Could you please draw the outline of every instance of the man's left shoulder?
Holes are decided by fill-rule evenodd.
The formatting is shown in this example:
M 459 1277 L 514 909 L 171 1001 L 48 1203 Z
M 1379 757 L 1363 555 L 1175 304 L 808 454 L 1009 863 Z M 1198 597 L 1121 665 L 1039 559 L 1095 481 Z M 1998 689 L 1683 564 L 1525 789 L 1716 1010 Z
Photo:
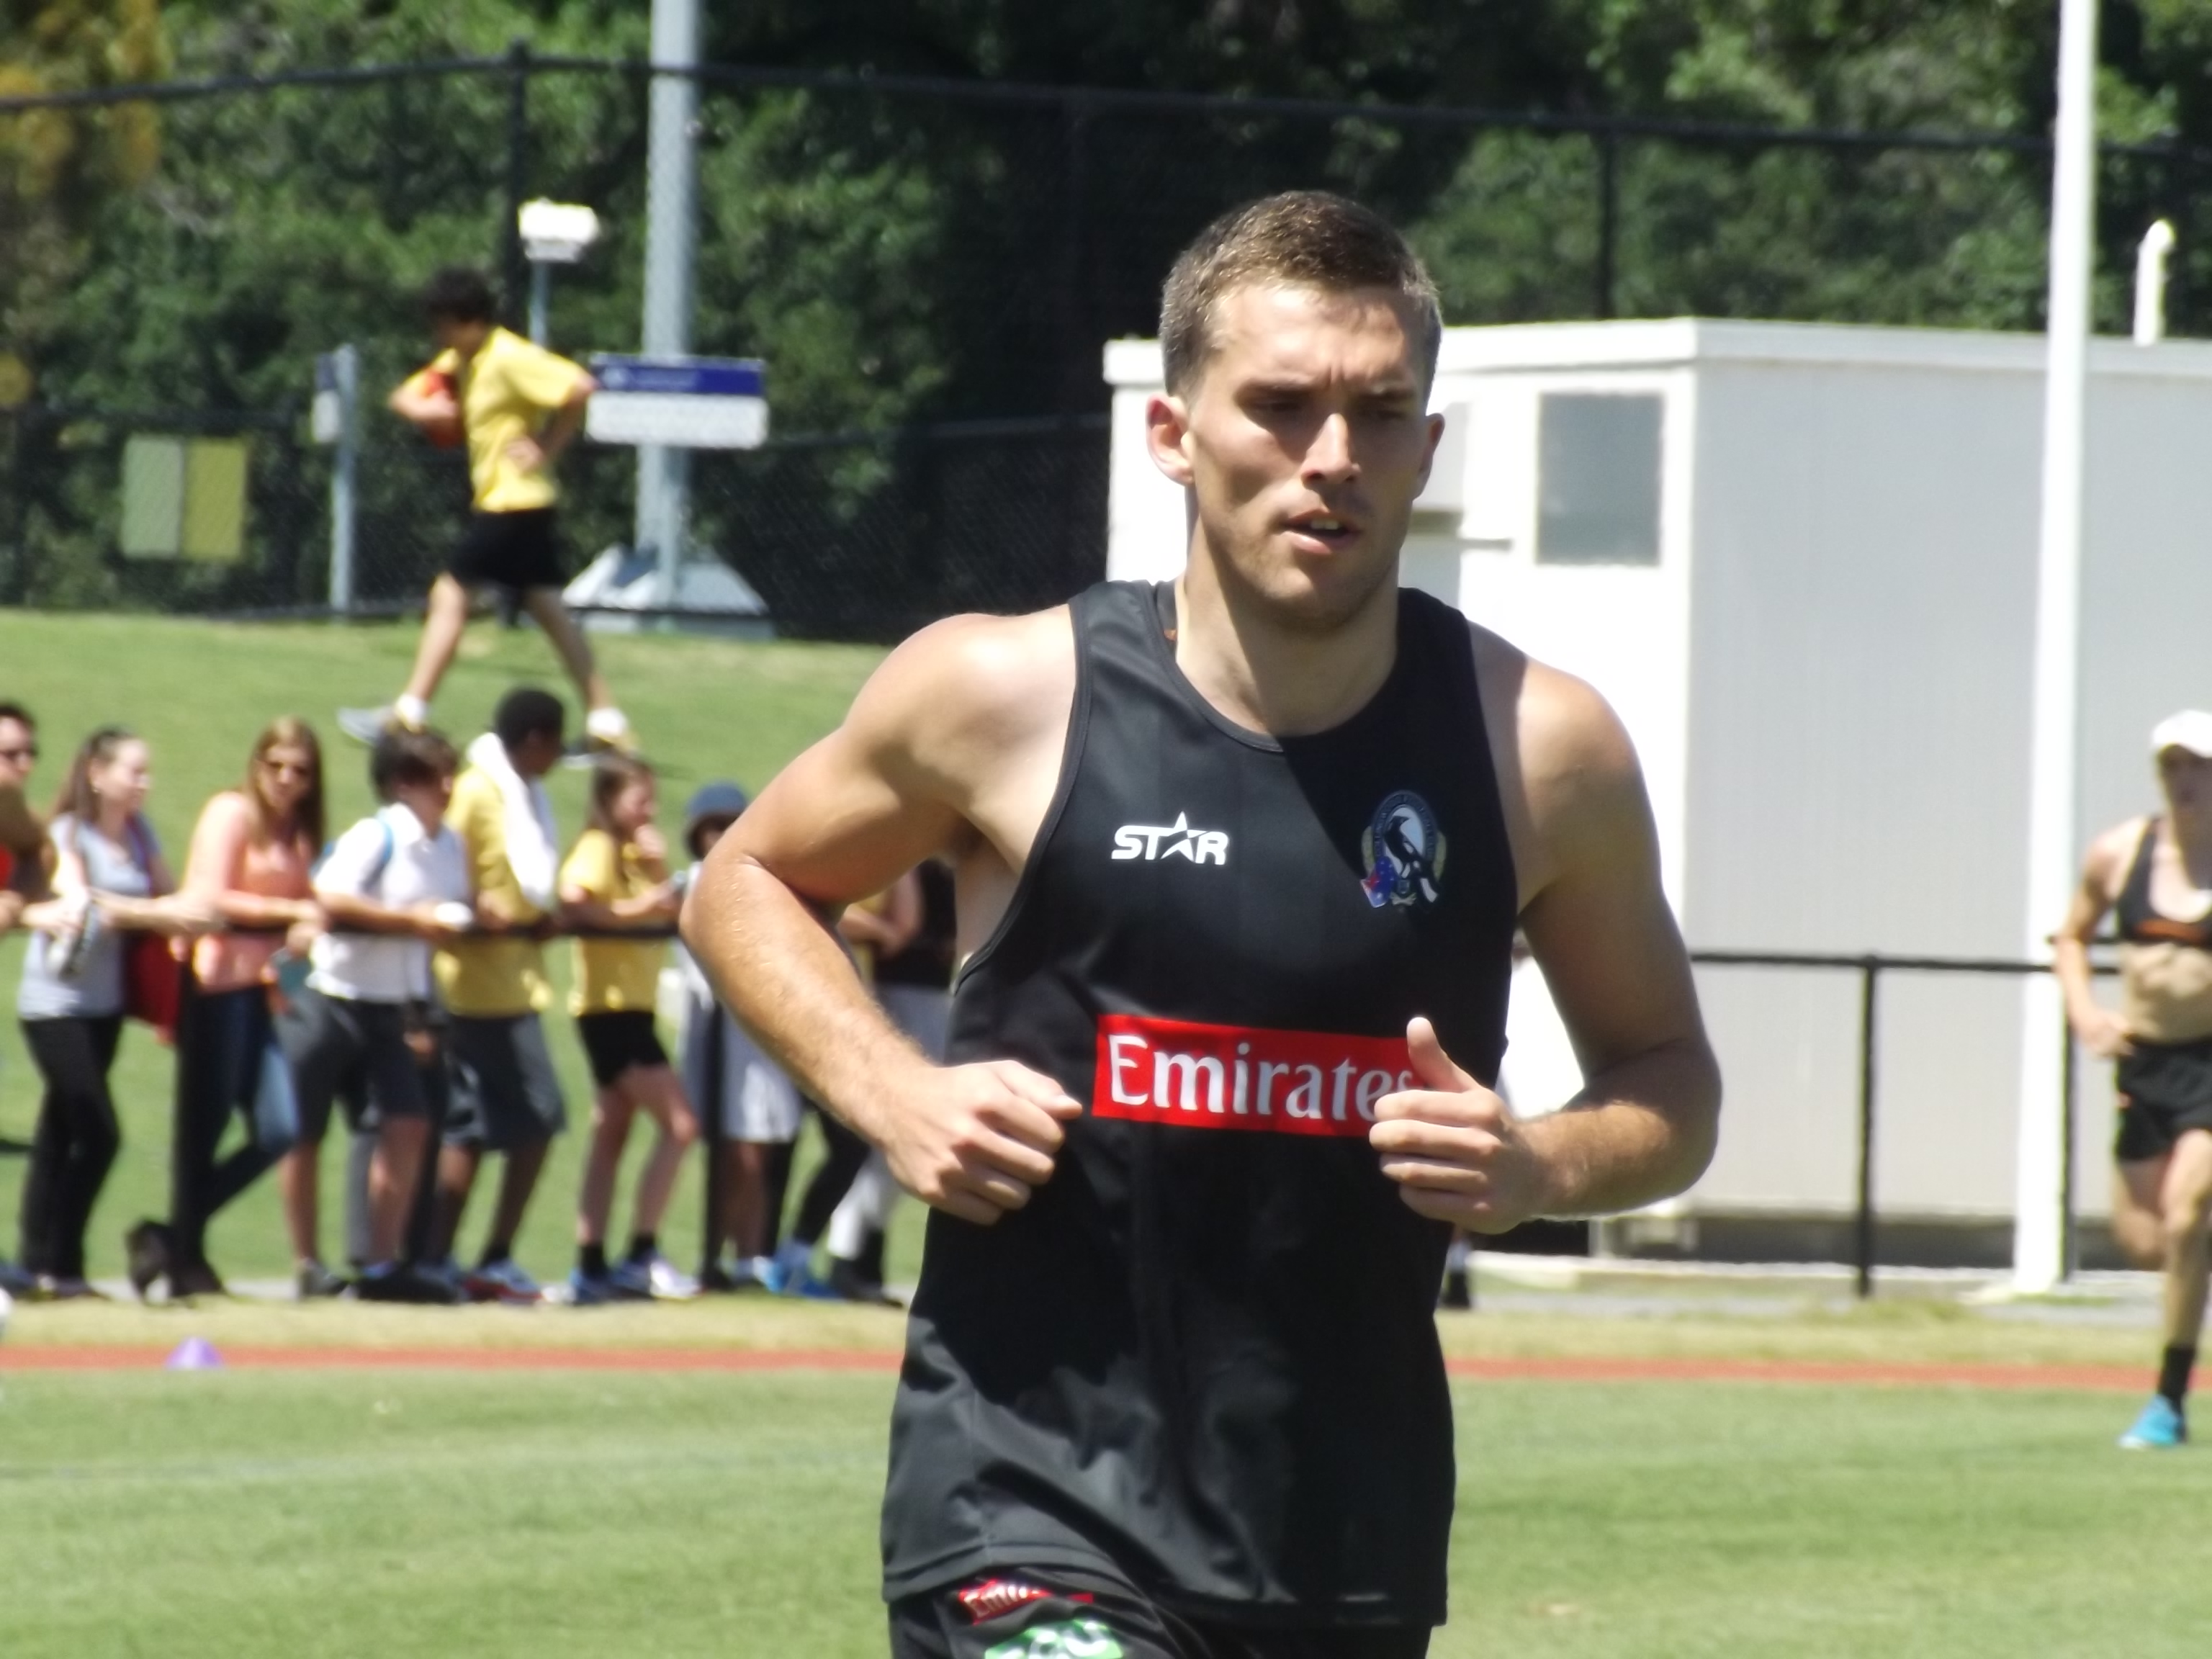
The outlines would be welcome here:
M 1532 656 L 1495 631 L 1468 621 L 1475 672 L 1494 741 L 1510 744 L 1512 769 L 1530 781 L 1590 772 L 1633 775 L 1637 768 L 1635 751 L 1624 724 L 1604 696 L 1587 681 Z

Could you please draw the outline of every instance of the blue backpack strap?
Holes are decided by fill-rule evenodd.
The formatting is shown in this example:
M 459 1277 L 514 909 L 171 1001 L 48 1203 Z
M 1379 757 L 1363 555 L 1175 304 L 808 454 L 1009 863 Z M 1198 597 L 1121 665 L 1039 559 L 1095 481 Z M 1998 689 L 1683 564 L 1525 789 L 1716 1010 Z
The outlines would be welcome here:
M 381 836 L 380 849 L 367 874 L 363 884 L 365 892 L 380 894 L 380 884 L 396 850 L 395 833 L 382 810 L 374 817 Z

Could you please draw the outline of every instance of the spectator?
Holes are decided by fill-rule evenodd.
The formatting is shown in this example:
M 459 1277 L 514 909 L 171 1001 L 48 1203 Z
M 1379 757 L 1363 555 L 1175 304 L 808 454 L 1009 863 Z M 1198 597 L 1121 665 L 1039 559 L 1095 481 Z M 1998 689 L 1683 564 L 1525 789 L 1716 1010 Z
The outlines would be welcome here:
M 585 369 L 497 325 L 491 285 L 475 270 L 452 268 L 437 272 L 423 289 L 422 306 L 441 351 L 432 362 L 397 387 L 387 402 L 394 412 L 433 436 L 466 443 L 473 493 L 473 514 L 450 567 L 434 580 L 415 664 L 405 689 L 388 708 L 339 710 L 341 729 L 368 742 L 387 726 L 419 729 L 463 635 L 473 592 L 489 586 L 515 596 L 551 641 L 586 702 L 586 749 L 628 750 L 633 744 L 629 729 L 595 665 L 590 646 L 562 603 L 563 574 L 552 467 L 580 428 L 595 381 Z
M 424 1072 L 442 1061 L 431 1011 L 430 947 L 451 944 L 472 919 L 468 871 L 460 842 L 444 820 L 454 788 L 457 757 L 449 741 L 435 732 L 392 732 L 380 738 L 372 753 L 369 776 L 381 810 L 354 824 L 336 842 L 314 878 L 315 892 L 334 929 L 314 940 L 310 975 L 278 1023 L 300 1102 L 301 1137 L 284 1169 L 286 1212 L 303 1295 L 320 1279 L 319 1159 L 333 1099 L 343 1099 L 356 1133 L 374 1122 L 368 1176 L 368 1242 L 356 1296 L 368 1301 L 453 1302 L 458 1289 L 401 1261 L 403 1239 L 429 1142 L 433 1111 Z
M 957 933 L 952 872 L 942 860 L 932 858 L 902 880 L 911 894 L 899 896 L 891 908 L 905 914 L 910 902 L 919 923 L 900 944 L 888 939 L 875 954 L 874 979 L 878 1000 L 894 1024 L 934 1063 L 944 1063 Z M 897 1300 L 884 1290 L 884 1247 L 890 1216 L 901 1192 L 881 1153 L 872 1152 L 831 1217 L 824 1242 L 830 1256 L 829 1288 L 842 1299 L 891 1305 Z
M 800 1125 L 803 1109 L 796 1090 L 780 1068 L 760 1052 L 737 1022 L 720 1008 L 689 952 L 679 946 L 678 957 L 687 992 L 684 1037 L 684 1078 L 689 1097 L 703 1111 L 717 1111 L 722 1135 L 723 1238 L 708 1242 L 710 1257 L 726 1238 L 735 1252 L 734 1267 L 716 1271 L 714 1288 L 734 1289 L 766 1280 L 777 1219 L 770 1199 L 775 1164 L 786 1158 Z M 736 783 L 720 781 L 702 786 L 685 807 L 684 843 L 696 867 L 747 806 L 746 794 Z M 720 1062 L 720 1088 L 714 1087 L 716 1060 Z
M 816 1121 L 824 1142 L 825 1156 L 811 1176 L 788 1235 L 777 1249 L 763 1281 L 770 1290 L 781 1293 L 828 1298 L 837 1294 L 827 1282 L 816 1277 L 811 1268 L 816 1248 L 869 1162 L 870 1148 L 862 1138 L 816 1103 Z M 836 927 L 862 982 L 874 988 L 878 957 L 903 950 L 921 925 L 921 898 L 915 878 L 910 871 L 886 890 L 844 908 Z
M 452 940 L 434 956 L 434 977 L 449 1019 L 447 1044 L 452 1106 L 441 1152 L 429 1245 L 441 1274 L 479 1299 L 537 1301 L 540 1287 L 513 1258 L 513 1247 L 554 1135 L 566 1127 L 565 1108 L 539 1017 L 551 998 L 540 942 L 557 901 L 557 838 L 543 777 L 562 758 L 565 713 L 558 699 L 540 689 L 522 686 L 507 693 L 495 709 L 493 730 L 471 744 L 446 817 L 461 844 L 471 880 L 479 932 Z M 454 1242 L 483 1155 L 502 1153 L 505 1164 L 490 1228 L 477 1268 L 464 1275 L 453 1259 Z
M 597 1091 L 577 1212 L 579 1258 L 569 1287 L 579 1305 L 623 1298 L 685 1298 L 697 1294 L 699 1285 L 659 1254 L 657 1235 L 684 1156 L 699 1133 L 690 1102 L 654 1030 L 659 972 L 667 953 L 665 940 L 576 939 L 570 1009 L 590 1061 Z M 673 924 L 681 892 L 668 878 L 665 842 L 655 825 L 656 788 L 652 769 L 636 759 L 611 756 L 598 762 L 592 779 L 589 823 L 561 870 L 562 916 L 574 926 L 605 929 L 653 922 Z M 605 1245 L 615 1182 L 632 1121 L 641 1111 L 659 1132 L 637 1180 L 630 1244 L 623 1261 L 610 1269 Z
M 77 752 L 54 809 L 49 838 L 58 898 L 28 907 L 22 919 L 34 932 L 25 957 L 17 1006 L 25 1040 L 45 1085 L 21 1212 L 22 1263 L 37 1297 L 62 1299 L 96 1295 L 85 1279 L 84 1233 L 121 1139 L 107 1079 L 118 1046 L 125 1000 L 125 930 L 185 937 L 204 928 L 212 918 L 191 901 L 170 898 L 172 878 L 143 809 L 150 781 L 148 745 L 125 728 L 109 725 L 94 732 Z
M 289 1067 L 276 1039 L 272 1001 L 280 958 L 288 968 L 322 927 L 322 912 L 314 901 L 310 872 L 325 834 L 325 799 L 319 747 L 311 726 L 289 715 L 268 725 L 253 743 L 242 788 L 218 793 L 203 808 L 192 840 L 184 888 L 235 931 L 213 934 L 198 943 L 193 961 L 196 993 L 185 1004 L 179 1029 L 178 1106 L 172 1164 L 172 1212 L 167 1224 L 142 1220 L 125 1237 L 131 1279 L 142 1296 L 155 1279 L 166 1276 L 173 1297 L 222 1293 L 224 1286 L 206 1258 L 206 1229 L 219 1211 L 286 1155 L 298 1136 L 298 1108 Z M 333 1295 L 343 1285 L 326 1273 L 299 1281 L 302 1295 Z M 219 1150 L 234 1111 L 243 1119 L 246 1139 L 226 1156 Z
M 21 704 L 0 700 L 0 935 L 16 927 L 27 905 L 47 896 L 51 857 L 46 827 L 25 799 L 30 775 L 38 757 L 35 721 Z M 0 1291 L 30 1291 L 31 1283 L 15 1265 L 0 1261 Z
M 47 896 L 52 860 L 46 829 L 26 799 L 29 777 L 39 755 L 34 719 L 21 704 L 0 700 L 0 933 L 15 926 L 27 905 Z

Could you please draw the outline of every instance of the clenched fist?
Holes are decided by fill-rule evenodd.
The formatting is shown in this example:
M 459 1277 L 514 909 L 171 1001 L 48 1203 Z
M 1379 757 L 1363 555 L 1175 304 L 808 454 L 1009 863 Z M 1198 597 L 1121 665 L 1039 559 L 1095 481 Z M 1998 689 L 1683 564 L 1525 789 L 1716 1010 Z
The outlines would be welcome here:
M 1064 1137 L 1063 1124 L 1082 1115 L 1082 1108 L 1053 1080 L 1009 1060 L 920 1069 L 896 1086 L 894 1097 L 879 1109 L 877 1122 L 881 1146 L 895 1179 L 922 1200 L 962 1219 L 987 1225 L 1027 1203 L 1034 1189 L 1050 1178 Z
M 1375 1103 L 1376 1122 L 1368 1136 L 1386 1176 L 1400 1184 L 1403 1200 L 1419 1213 L 1477 1233 L 1497 1234 L 1545 1212 L 1549 1172 L 1500 1097 L 1475 1081 L 1445 1054 L 1429 1020 L 1416 1017 L 1407 1028 L 1413 1073 L 1424 1086 L 1384 1096 Z

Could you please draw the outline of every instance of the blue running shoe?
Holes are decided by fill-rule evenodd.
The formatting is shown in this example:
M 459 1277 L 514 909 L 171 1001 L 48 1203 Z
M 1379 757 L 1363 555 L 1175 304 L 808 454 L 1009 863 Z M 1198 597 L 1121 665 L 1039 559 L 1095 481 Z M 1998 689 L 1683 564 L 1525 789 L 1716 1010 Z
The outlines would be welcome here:
M 2185 1445 L 2188 1437 L 2185 1419 L 2180 1409 L 2162 1395 L 2154 1395 L 2142 1410 L 2131 1428 L 2117 1442 L 2120 1448 L 2130 1449 L 2172 1449 Z

